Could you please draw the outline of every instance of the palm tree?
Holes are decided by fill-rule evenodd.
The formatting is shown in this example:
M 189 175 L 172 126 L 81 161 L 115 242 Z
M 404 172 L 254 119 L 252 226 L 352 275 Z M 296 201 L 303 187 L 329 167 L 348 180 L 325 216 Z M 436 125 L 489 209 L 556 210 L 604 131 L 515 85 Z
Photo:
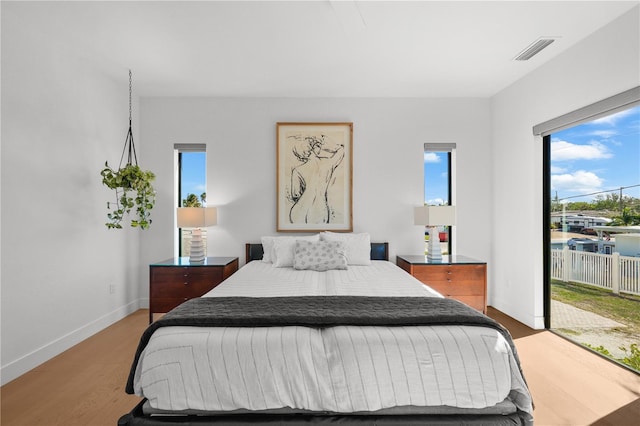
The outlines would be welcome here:
M 616 216 L 611 219 L 613 219 L 611 225 L 614 226 L 627 226 L 640 225 L 640 215 L 634 211 L 627 207 L 625 207 L 622 211 L 620 216 Z
M 202 204 L 200 200 L 196 195 L 191 193 L 190 195 L 189 193 L 185 199 L 184 198 L 182 203 L 183 207 L 202 207 Z M 204 202 L 206 198 L 206 193 L 203 193 L 200 198 L 201 198 L 202 202 Z

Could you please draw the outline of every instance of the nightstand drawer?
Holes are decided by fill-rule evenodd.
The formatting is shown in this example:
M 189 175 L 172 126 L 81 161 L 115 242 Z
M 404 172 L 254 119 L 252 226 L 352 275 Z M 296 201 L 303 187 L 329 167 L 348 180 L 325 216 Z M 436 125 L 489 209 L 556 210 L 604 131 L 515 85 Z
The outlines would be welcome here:
M 451 298 L 459 301 L 479 311 L 484 312 L 486 308 L 485 305 L 485 300 L 484 296 L 469 296 L 461 295 L 459 296 L 452 296 Z
M 169 267 L 158 267 L 152 269 L 152 279 L 155 284 L 160 285 L 167 283 L 189 283 L 194 284 L 198 283 L 217 282 L 221 281 L 223 273 L 223 269 L 219 268 L 177 267 L 173 268 Z
M 486 312 L 486 263 L 462 256 L 443 256 L 442 260 L 433 261 L 421 255 L 397 255 L 397 265 L 412 275 L 417 279 L 446 297 L 458 300 L 482 312 Z
M 154 301 L 154 307 L 156 312 L 160 312 L 164 313 L 168 312 L 193 297 L 188 298 L 183 297 L 179 298 L 156 298 Z
M 484 280 L 485 272 L 485 265 L 467 265 L 463 266 L 451 265 L 425 266 L 418 265 L 420 266 L 413 266 L 413 274 L 416 278 L 425 283 L 436 282 L 449 282 L 454 281 L 458 282 L 463 281 L 475 281 Z
M 238 257 L 208 257 L 204 262 L 195 264 L 188 262 L 188 258 L 178 258 L 170 259 L 150 265 L 149 297 L 150 313 L 150 322 L 152 322 L 154 313 L 167 312 L 189 299 L 199 297 L 210 291 L 235 272 L 238 268 Z
M 185 297 L 189 298 L 201 296 L 219 284 L 221 282 L 217 281 L 200 279 L 199 280 L 189 281 L 165 282 L 155 282 L 151 290 L 151 294 L 153 298 L 176 297 Z
M 485 290 L 484 281 L 453 281 L 449 282 L 437 281 L 431 281 L 427 280 L 422 282 L 445 296 L 458 296 L 462 295 L 479 296 L 484 296 Z

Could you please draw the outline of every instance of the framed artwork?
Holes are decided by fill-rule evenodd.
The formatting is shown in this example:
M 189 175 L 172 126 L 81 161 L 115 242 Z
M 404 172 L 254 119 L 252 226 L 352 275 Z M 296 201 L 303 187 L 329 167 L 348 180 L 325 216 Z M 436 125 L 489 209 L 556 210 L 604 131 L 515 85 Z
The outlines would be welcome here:
M 277 123 L 277 231 L 288 232 L 317 232 L 321 231 L 348 232 L 353 231 L 352 218 L 352 165 L 353 123 Z

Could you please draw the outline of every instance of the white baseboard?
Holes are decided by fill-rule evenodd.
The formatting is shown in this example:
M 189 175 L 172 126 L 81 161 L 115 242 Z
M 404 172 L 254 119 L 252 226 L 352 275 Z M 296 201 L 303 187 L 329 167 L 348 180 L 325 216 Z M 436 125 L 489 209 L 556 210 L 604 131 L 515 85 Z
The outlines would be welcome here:
M 520 311 L 512 309 L 514 307 L 505 301 L 495 298 L 491 302 L 487 304 L 520 322 L 529 327 L 537 330 L 540 329 L 544 329 L 544 317 L 524 315 Z
M 113 311 L 85 325 L 20 358 L 5 365 L 0 368 L 0 385 L 4 385 L 61 353 L 95 334 L 139 309 L 141 300 L 136 300 Z

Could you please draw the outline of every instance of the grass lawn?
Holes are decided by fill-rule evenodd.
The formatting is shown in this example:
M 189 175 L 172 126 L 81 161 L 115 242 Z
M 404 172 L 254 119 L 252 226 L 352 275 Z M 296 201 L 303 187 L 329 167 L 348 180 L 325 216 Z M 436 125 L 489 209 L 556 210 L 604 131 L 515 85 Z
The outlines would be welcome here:
M 551 287 L 551 298 L 597 314 L 602 316 L 627 325 L 629 332 L 636 333 L 640 333 L 640 297 L 629 295 L 618 296 L 609 291 L 575 283 L 566 283 L 553 280 Z
M 551 287 L 551 299 L 556 300 L 616 321 L 627 326 L 609 330 L 609 335 L 615 335 L 621 337 L 625 340 L 638 342 L 638 344 L 632 343 L 629 348 L 624 345 L 624 355 L 614 355 L 606 348 L 600 344 L 587 346 L 636 370 L 640 371 L 640 330 L 640 297 L 629 295 L 616 295 L 609 291 L 576 283 L 566 283 L 553 280 Z M 558 331 L 568 337 L 581 335 L 582 330 L 571 330 L 563 329 Z

